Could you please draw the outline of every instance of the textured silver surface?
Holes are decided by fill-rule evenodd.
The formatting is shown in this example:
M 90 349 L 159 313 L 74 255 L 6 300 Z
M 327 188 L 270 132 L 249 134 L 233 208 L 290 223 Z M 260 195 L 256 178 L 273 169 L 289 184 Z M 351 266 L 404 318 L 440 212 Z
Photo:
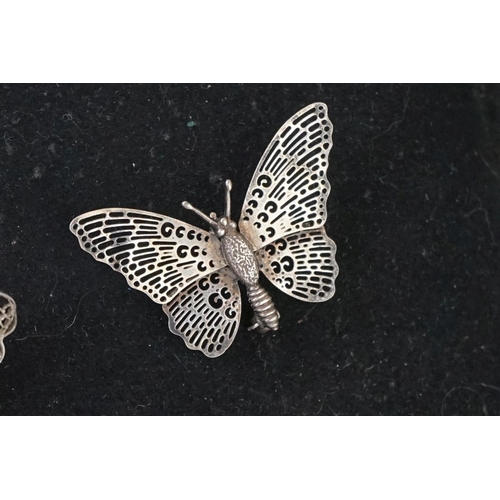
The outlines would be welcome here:
M 125 276 L 130 286 L 142 291 L 161 304 L 168 317 L 171 331 L 182 337 L 189 348 L 199 350 L 209 357 L 217 357 L 226 351 L 237 335 L 241 314 L 241 298 L 238 281 L 247 286 L 248 297 L 255 314 L 251 328 L 264 332 L 278 329 L 279 315 L 269 294 L 258 282 L 260 269 L 277 288 L 298 299 L 310 302 L 326 301 L 333 296 L 338 267 L 335 261 L 336 244 L 325 234 L 326 202 L 330 189 L 326 175 L 328 155 L 332 145 L 332 125 L 328 118 L 326 104 L 315 103 L 299 111 L 282 126 L 263 155 L 250 184 L 242 210 L 239 226 L 231 219 L 231 181 L 226 181 L 225 210 L 221 218 L 212 212 L 209 217 L 186 201 L 182 205 L 193 211 L 212 227 L 209 232 L 163 215 L 132 209 L 103 209 L 83 214 L 72 221 L 70 229 L 77 237 L 83 249 Z
M 3 342 L 4 339 L 14 331 L 17 325 L 17 313 L 15 301 L 7 294 L 0 292 L 0 364 L 5 356 L 5 348 Z
M 259 268 L 254 254 L 251 247 L 246 239 L 241 234 L 234 231 L 234 234 L 227 234 L 222 238 L 221 243 L 223 254 L 229 266 L 233 271 L 241 282 L 246 285 L 257 284 L 259 276 Z

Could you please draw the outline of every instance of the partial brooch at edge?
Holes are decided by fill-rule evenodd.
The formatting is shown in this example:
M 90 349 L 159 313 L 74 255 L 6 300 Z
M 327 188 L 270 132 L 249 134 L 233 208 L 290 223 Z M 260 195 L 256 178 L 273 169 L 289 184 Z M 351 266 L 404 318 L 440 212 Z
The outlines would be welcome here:
M 5 356 L 5 348 L 3 342 L 4 339 L 14 331 L 17 325 L 17 320 L 16 303 L 10 296 L 4 293 L 0 292 L 0 364 Z

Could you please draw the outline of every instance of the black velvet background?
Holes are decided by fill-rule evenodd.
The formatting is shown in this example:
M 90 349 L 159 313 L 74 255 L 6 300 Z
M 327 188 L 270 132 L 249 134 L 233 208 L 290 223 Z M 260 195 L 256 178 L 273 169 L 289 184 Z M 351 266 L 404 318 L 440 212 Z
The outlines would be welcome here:
M 260 415 L 447 414 L 500 414 L 499 250 L 500 206 L 499 88 L 495 86 L 433 85 L 81 85 L 3 86 L 0 91 L 0 289 L 12 295 L 18 303 L 19 328 L 6 340 L 6 358 L 0 366 L 0 414 L 256 414 Z M 281 313 L 281 330 L 263 335 L 241 329 L 229 352 L 217 359 L 206 359 L 201 353 L 188 350 L 181 339 L 169 333 L 166 315 L 147 296 L 129 289 L 124 278 L 82 251 L 67 226 L 74 216 L 96 208 L 123 206 L 160 212 L 202 226 L 199 219 L 179 205 L 185 198 L 205 211 L 220 210 L 223 203 L 223 179 L 232 178 L 234 207 L 239 209 L 257 162 L 276 130 L 295 112 L 312 101 L 325 101 L 335 128 L 329 175 L 332 186 L 326 229 L 338 246 L 339 275 L 334 299 L 318 305 L 298 302 L 265 283 Z M 250 312 L 246 307 L 241 327 L 249 325 Z

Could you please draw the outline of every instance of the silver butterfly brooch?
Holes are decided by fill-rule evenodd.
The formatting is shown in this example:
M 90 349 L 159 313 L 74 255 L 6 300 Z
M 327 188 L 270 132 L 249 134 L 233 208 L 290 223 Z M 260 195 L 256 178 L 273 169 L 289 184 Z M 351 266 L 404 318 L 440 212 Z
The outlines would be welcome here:
M 0 364 L 5 356 L 5 348 L 3 342 L 4 339 L 14 331 L 17 325 L 17 320 L 16 303 L 10 296 L 0 291 Z
M 259 284 L 259 272 L 263 273 L 277 288 L 297 299 L 308 302 L 324 302 L 334 295 L 338 267 L 335 259 L 336 245 L 326 234 L 324 227 L 327 215 L 326 203 L 331 188 L 327 179 L 328 155 L 332 145 L 332 125 L 327 115 L 327 106 L 322 103 L 314 103 L 300 110 L 279 129 L 261 158 L 248 189 L 238 224 L 231 219 L 231 181 L 225 181 L 225 212 L 220 218 L 213 212 L 208 216 L 184 200 L 183 207 L 194 212 L 212 228 L 208 231 L 163 215 L 134 209 L 110 208 L 92 211 L 75 218 L 69 226 L 83 249 L 125 276 L 130 286 L 143 292 L 160 305 L 168 317 L 170 330 L 183 338 L 188 348 L 202 351 L 207 357 L 217 357 L 224 353 L 232 343 L 238 331 L 241 313 L 241 297 L 238 281 L 245 285 L 254 316 L 249 330 L 256 329 L 261 332 L 278 329 L 280 315 L 267 291 Z

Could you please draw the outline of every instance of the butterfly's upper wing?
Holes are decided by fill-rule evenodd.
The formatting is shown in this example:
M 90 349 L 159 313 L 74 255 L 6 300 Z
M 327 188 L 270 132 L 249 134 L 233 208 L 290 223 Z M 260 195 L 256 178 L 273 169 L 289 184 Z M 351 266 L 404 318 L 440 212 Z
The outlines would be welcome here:
M 332 145 L 332 133 L 333 127 L 327 115 L 327 106 L 322 103 L 314 103 L 304 108 L 294 115 L 279 129 L 266 150 L 258 165 L 251 182 L 244 202 L 238 227 L 257 251 L 269 243 L 290 234 L 324 226 L 327 214 L 326 203 L 330 188 L 326 173 L 328 165 L 328 155 Z
M 167 304 L 182 290 L 202 277 L 220 269 L 227 265 L 222 255 L 217 237 L 203 230 L 172 218 L 149 212 L 139 210 L 115 208 L 97 210 L 80 215 L 71 222 L 70 229 L 77 237 L 82 248 L 89 253 L 97 260 L 105 263 L 125 276 L 130 286 L 144 292 L 154 301 L 161 304 Z
M 209 357 L 217 357 L 224 353 L 232 343 L 238 330 L 241 312 L 241 299 L 239 287 L 236 278 L 230 269 L 226 267 L 200 279 L 181 292 L 174 300 L 163 306 L 164 312 L 168 315 L 170 330 L 184 339 L 186 346 L 192 349 L 200 350 Z
M 319 302 L 326 301 L 335 294 L 335 280 L 338 274 L 338 266 L 335 260 L 336 245 L 326 234 L 324 228 L 319 228 L 286 236 L 265 246 L 255 253 L 261 269 L 268 279 L 277 287 L 284 292 L 300 300 L 311 302 Z

